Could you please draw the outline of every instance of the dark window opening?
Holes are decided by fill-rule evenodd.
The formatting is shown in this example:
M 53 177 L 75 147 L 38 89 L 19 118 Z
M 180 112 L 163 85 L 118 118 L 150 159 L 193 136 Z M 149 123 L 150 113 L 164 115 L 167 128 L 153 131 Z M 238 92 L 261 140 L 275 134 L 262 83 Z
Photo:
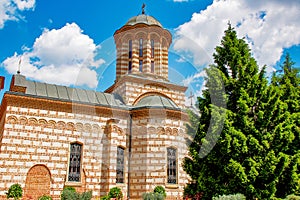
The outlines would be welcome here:
M 139 60 L 139 71 L 142 72 L 143 70 L 143 61 L 141 60 Z
M 143 39 L 140 39 L 139 42 L 139 57 L 143 57 Z
M 151 61 L 151 73 L 154 73 L 154 61 Z
M 82 174 L 80 173 L 81 167 L 81 161 L 82 145 L 77 143 L 72 143 L 70 149 L 70 155 L 69 166 L 68 181 L 75 182 L 80 182 L 81 178 L 80 175 Z
M 118 147 L 117 150 L 117 166 L 116 179 L 116 183 L 124 183 L 124 148 L 120 147 Z
M 129 58 L 132 58 L 132 40 L 129 40 Z
M 133 62 L 129 61 L 128 66 L 128 72 L 131 73 L 132 69 L 132 63 Z
M 176 184 L 177 182 L 177 162 L 176 155 L 177 153 L 175 148 L 167 148 L 167 178 L 168 178 L 167 182 L 171 184 Z
M 154 40 L 151 40 L 151 58 L 154 58 Z

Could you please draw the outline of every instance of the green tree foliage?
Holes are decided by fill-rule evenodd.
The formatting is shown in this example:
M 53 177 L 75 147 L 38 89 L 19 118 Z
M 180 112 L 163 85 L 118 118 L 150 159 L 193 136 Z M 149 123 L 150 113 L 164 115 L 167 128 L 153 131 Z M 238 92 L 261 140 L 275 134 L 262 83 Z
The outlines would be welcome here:
M 160 186 L 156 186 L 154 189 L 154 193 L 159 194 L 161 194 L 165 199 L 167 195 L 166 194 L 165 188 L 164 187 L 159 185 Z
M 8 199 L 10 198 L 14 198 L 14 200 L 17 200 L 21 198 L 23 194 L 23 192 L 22 188 L 20 184 L 14 184 L 12 185 L 11 185 L 7 193 L 6 194 L 6 195 Z
M 44 195 L 40 197 L 39 196 L 38 200 L 52 200 L 52 197 L 47 195 Z
M 246 200 L 246 197 L 242 194 L 236 194 L 232 195 L 222 195 L 221 197 L 221 195 L 217 197 L 213 197 L 212 200 Z
M 203 194 L 202 199 L 211 199 L 215 196 L 242 193 L 249 199 L 269 199 L 274 196 L 279 186 L 278 182 L 283 180 L 283 175 L 287 172 L 291 162 L 300 163 L 296 154 L 287 152 L 291 151 L 295 137 L 294 132 L 297 128 L 293 126 L 296 118 L 292 118 L 290 113 L 282 99 L 281 85 L 269 84 L 265 74 L 265 66 L 260 70 L 246 42 L 242 39 L 237 38 L 236 30 L 229 25 L 222 40 L 221 45 L 216 47 L 216 51 L 213 56 L 215 62 L 206 71 L 208 77 L 206 85 L 207 89 L 203 91 L 203 97 L 198 99 L 201 114 L 195 137 L 189 148 L 190 158 L 185 159 L 184 168 L 194 181 L 185 188 L 185 194 Z M 297 171 L 293 167 L 291 170 Z M 291 178 L 295 180 L 296 176 Z
M 288 162 L 283 174 L 279 179 L 278 188 L 277 186 L 276 196 L 282 198 L 290 194 L 300 194 L 300 111 L 300 83 L 299 70 L 293 68 L 294 63 L 290 58 L 289 54 L 287 54 L 283 63 L 281 72 L 284 72 L 278 75 L 275 73 L 272 79 L 272 85 L 280 90 L 281 94 L 280 98 L 281 102 L 281 109 L 286 112 L 284 116 L 279 122 L 282 124 L 287 124 L 287 126 L 281 126 L 278 130 L 276 141 L 280 141 L 284 138 L 288 138 L 287 144 L 278 147 L 282 147 L 282 152 L 288 157 Z
M 119 200 L 123 198 L 123 194 L 120 188 L 118 187 L 115 187 L 111 188 L 108 194 L 109 197 L 112 198 L 117 198 L 115 199 Z

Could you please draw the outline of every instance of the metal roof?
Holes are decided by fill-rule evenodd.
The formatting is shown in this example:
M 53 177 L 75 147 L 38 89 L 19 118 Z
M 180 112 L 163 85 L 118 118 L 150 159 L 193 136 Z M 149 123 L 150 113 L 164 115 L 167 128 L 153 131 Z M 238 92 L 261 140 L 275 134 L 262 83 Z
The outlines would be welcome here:
M 47 98 L 62 100 L 67 101 L 71 101 L 84 103 L 99 104 L 107 106 L 122 107 L 124 108 L 127 107 L 123 102 L 122 98 L 119 95 L 100 92 L 95 91 L 69 87 L 52 84 L 38 82 L 34 81 L 26 80 L 25 76 L 20 75 L 16 74 L 18 75 L 14 75 L 14 85 L 21 86 L 26 88 L 25 94 L 30 95 Z
M 156 95 L 151 95 L 143 98 L 139 101 L 138 102 L 135 106 L 136 108 L 147 107 L 153 107 L 164 108 L 175 109 L 179 109 L 179 107 L 171 100 L 165 97 Z
M 129 19 L 127 23 L 124 25 L 133 25 L 141 23 L 149 25 L 156 25 L 162 27 L 161 23 L 157 20 L 154 17 L 143 14 L 137 16 L 135 16 Z

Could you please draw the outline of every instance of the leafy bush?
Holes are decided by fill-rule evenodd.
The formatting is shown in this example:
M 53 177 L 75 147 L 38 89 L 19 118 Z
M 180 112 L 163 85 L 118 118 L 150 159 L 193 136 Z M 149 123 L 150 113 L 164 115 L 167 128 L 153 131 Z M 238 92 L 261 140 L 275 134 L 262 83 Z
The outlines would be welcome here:
M 142 196 L 143 200 L 163 200 L 166 198 L 162 195 L 164 194 L 162 194 L 151 192 L 147 193 L 144 193 Z
M 22 188 L 20 184 L 14 184 L 12 185 L 11 185 L 7 193 L 6 194 L 7 198 L 14 198 L 14 200 L 17 200 L 21 198 L 23 194 L 23 192 Z
M 300 200 L 300 196 L 294 195 L 289 195 L 284 199 L 287 200 Z
M 156 186 L 154 189 L 154 193 L 157 194 L 161 194 L 165 199 L 166 197 L 166 192 L 164 187 L 162 186 Z
M 47 195 L 44 195 L 40 197 L 39 196 L 38 200 L 52 200 L 52 197 Z
M 92 199 L 92 191 L 87 191 L 89 192 L 83 192 L 80 196 L 80 200 L 88 200 Z
M 92 191 L 82 193 L 82 194 L 76 192 L 75 188 L 74 187 L 70 187 L 68 186 L 64 188 L 61 194 L 61 200 L 90 200 L 92 197 Z
M 102 197 L 101 196 L 100 200 L 110 200 L 110 197 L 107 195 Z
M 246 197 L 242 194 L 236 194 L 232 195 L 222 195 L 221 197 L 221 195 L 217 197 L 213 197 L 212 200 L 246 200 Z
M 120 200 L 124 197 L 123 196 L 121 189 L 118 187 L 115 187 L 111 188 L 108 194 L 109 197 L 112 198 L 117 198 L 115 199 Z

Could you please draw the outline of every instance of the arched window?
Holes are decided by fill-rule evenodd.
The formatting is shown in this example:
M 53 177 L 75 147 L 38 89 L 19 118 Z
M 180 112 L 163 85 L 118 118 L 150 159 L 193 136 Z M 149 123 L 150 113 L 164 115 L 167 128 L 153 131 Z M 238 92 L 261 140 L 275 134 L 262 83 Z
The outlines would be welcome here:
M 128 56 L 130 60 L 132 57 L 132 40 L 129 40 L 129 45 L 128 43 L 129 46 L 128 52 L 129 50 L 128 54 L 129 52 Z
M 139 43 L 139 57 L 143 57 L 143 40 L 144 39 L 140 38 Z
M 68 181 L 75 182 L 80 182 L 81 180 L 81 168 L 82 150 L 82 145 L 78 143 L 72 143 L 70 146 L 70 155 L 68 177 Z
M 129 59 L 128 64 L 128 73 L 131 73 L 132 69 L 132 40 L 129 40 L 128 45 L 128 57 Z
M 167 183 L 172 184 L 177 184 L 177 150 L 175 148 L 171 147 L 167 148 Z
M 151 61 L 151 73 L 154 73 L 155 70 L 154 61 Z
M 124 183 L 124 148 L 120 147 L 117 147 L 117 165 L 116 169 L 117 167 L 116 176 L 116 183 Z
M 151 58 L 154 58 L 154 40 L 152 38 L 151 43 Z

